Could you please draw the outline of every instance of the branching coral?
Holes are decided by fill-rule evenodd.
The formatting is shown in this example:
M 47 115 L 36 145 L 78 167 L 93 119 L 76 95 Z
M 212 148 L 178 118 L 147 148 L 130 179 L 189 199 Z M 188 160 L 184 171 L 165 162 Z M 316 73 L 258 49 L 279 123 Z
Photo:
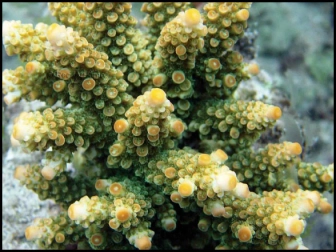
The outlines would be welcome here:
M 140 30 L 131 12 L 131 3 L 114 3 L 49 3 L 49 9 L 60 23 L 48 25 L 40 23 L 34 26 L 16 21 L 4 21 L 3 26 L 3 41 L 8 55 L 18 55 L 26 66 L 3 72 L 3 85 L 4 101 L 9 105 L 22 99 L 44 101 L 47 106 L 37 111 L 24 112 L 16 119 L 12 134 L 13 138 L 19 141 L 25 151 L 43 151 L 45 156 L 41 163 L 17 166 L 14 176 L 21 183 L 38 194 L 41 199 L 53 199 L 63 207 L 59 216 L 37 219 L 25 230 L 27 240 L 35 240 L 41 248 L 62 249 L 74 243 L 78 248 L 107 249 L 167 249 L 176 237 L 191 238 L 181 243 L 181 248 L 201 248 L 208 246 L 218 249 L 287 249 L 304 247 L 300 235 L 305 231 L 306 219 L 315 211 L 328 214 L 332 207 L 322 195 L 324 191 L 333 192 L 333 164 L 325 166 L 303 162 L 300 158 L 302 148 L 297 142 L 270 143 L 257 151 L 252 147 L 266 129 L 273 127 L 283 113 L 279 107 L 257 101 L 234 100 L 233 94 L 240 82 L 258 73 L 259 69 L 255 63 L 244 62 L 242 55 L 232 48 L 244 34 L 252 3 L 207 3 L 201 12 L 189 3 L 144 3 L 141 10 L 147 14 L 143 23 L 147 30 Z M 204 147 L 191 149 L 191 142 L 197 142 Z M 185 235 L 186 229 L 196 230 Z M 206 143 L 211 140 L 215 145 Z

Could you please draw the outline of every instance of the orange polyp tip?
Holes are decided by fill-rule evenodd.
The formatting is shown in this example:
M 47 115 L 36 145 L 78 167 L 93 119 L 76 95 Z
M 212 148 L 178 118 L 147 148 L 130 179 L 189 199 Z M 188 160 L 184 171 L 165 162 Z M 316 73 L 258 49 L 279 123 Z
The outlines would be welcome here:
M 68 209 L 68 215 L 70 219 L 74 220 L 76 216 L 76 206 L 75 204 L 71 204 L 69 208 Z
M 223 177 L 220 180 L 221 185 L 220 185 L 223 190 L 226 191 L 230 191 L 234 189 L 235 189 L 236 186 L 238 182 L 237 183 L 237 178 L 235 174 L 229 173 L 228 173 L 220 175 Z
M 67 80 L 71 78 L 72 77 L 72 73 L 71 73 L 70 69 L 66 68 L 61 68 L 63 69 L 58 69 L 57 71 L 57 75 L 60 79 Z
M 154 86 L 159 87 L 166 83 L 167 79 L 168 79 L 166 75 L 161 73 L 162 74 L 158 74 L 153 77 L 153 84 Z
M 39 63 L 37 62 L 29 62 L 25 65 L 27 66 L 25 67 L 27 72 L 29 73 L 33 73 L 37 68 Z
M 54 169 L 48 166 L 45 166 L 41 171 L 42 176 L 47 180 L 51 180 L 55 177 L 56 173 Z
M 325 183 L 329 183 L 333 178 L 330 174 L 326 173 L 325 173 L 320 176 L 320 180 Z
M 248 65 L 248 72 L 253 75 L 257 75 L 260 71 L 260 69 L 258 65 L 259 64 L 253 63 L 252 63 Z
M 181 196 L 178 192 L 174 191 L 175 192 L 172 192 L 170 197 L 171 201 L 175 202 L 173 203 L 178 203 L 182 201 L 182 197 Z
M 99 59 L 97 60 L 96 60 L 95 64 L 96 68 L 101 69 L 99 70 L 103 70 L 105 68 L 105 64 L 104 60 L 100 59 Z
M 16 139 L 14 137 L 12 133 L 10 137 L 11 146 L 14 147 L 19 147 L 20 146 L 20 142 Z
M 321 213 L 326 214 L 330 213 L 332 210 L 332 206 L 331 204 L 327 202 L 322 200 L 319 205 L 318 208 L 318 209 Z
M 252 237 L 252 233 L 249 227 L 241 227 L 238 231 L 238 237 L 240 241 L 241 242 L 245 242 L 249 241 Z
M 115 229 L 116 229 L 120 226 L 120 222 L 119 224 L 115 219 L 111 219 L 109 222 L 109 224 L 110 228 Z
M 56 35 L 60 29 L 61 26 L 55 23 L 54 23 L 50 25 L 47 31 L 47 38 L 49 41 L 54 38 L 55 35 L 58 36 Z
M 127 120 L 123 119 L 118 119 L 114 124 L 114 129 L 116 133 L 120 133 L 120 134 L 125 132 L 128 128 L 129 124 Z
M 118 95 L 118 90 L 116 88 L 110 87 L 112 88 L 108 88 L 106 91 L 106 95 L 109 99 L 113 99 L 117 97 Z
M 124 152 L 125 148 L 126 147 L 118 143 L 117 143 L 113 145 L 109 148 L 109 151 L 110 155 L 114 157 L 119 156 Z
M 183 121 L 177 120 L 176 120 L 171 124 L 171 128 L 173 132 L 179 135 L 184 131 L 184 126 L 182 122 Z
M 59 26 L 60 28 L 60 25 L 56 23 L 54 23 L 50 25 L 48 29 L 48 32 L 50 32 L 58 28 Z
M 85 90 L 89 91 L 93 89 L 95 87 L 96 83 L 94 79 L 92 78 L 87 78 L 82 82 L 82 86 Z
M 280 118 L 282 116 L 282 112 L 280 108 L 276 106 L 271 106 L 273 107 L 270 107 L 267 111 L 265 116 L 270 119 L 276 120 Z
M 300 203 L 300 205 L 302 209 L 304 212 L 313 213 L 315 209 L 315 207 L 314 203 L 311 199 L 307 198 L 309 199 L 303 199 Z
M 116 196 L 120 195 L 123 191 L 123 187 L 120 183 L 116 182 L 114 183 L 112 183 L 109 188 L 109 192 L 113 195 Z
M 185 20 L 188 25 L 197 25 L 201 20 L 201 16 L 200 12 L 196 9 L 194 8 L 192 8 L 185 11 Z
M 35 226 L 30 226 L 25 229 L 25 236 L 28 241 L 37 239 L 37 237 L 38 239 L 41 232 L 39 228 Z
M 23 166 L 17 166 L 14 173 L 14 178 L 20 180 L 24 179 L 25 177 L 26 172 L 26 168 Z
M 165 169 L 164 173 L 166 177 L 170 179 L 175 177 L 176 175 L 176 169 L 173 167 L 169 167 Z
M 217 151 L 212 152 L 210 156 L 211 156 L 211 160 L 215 162 L 221 163 L 225 162 L 228 158 L 228 156 L 223 150 L 219 149 L 215 150 Z
M 200 154 L 198 158 L 197 166 L 198 165 L 206 165 L 210 164 L 211 160 L 211 159 L 210 155 L 206 154 Z
M 122 223 L 123 223 L 130 219 L 132 214 L 132 213 L 129 208 L 123 207 L 121 207 L 116 210 L 116 218 Z
M 246 21 L 249 17 L 249 11 L 245 9 L 241 9 L 243 10 L 239 10 L 236 14 L 236 17 L 238 21 Z
M 104 188 L 108 185 L 107 184 L 106 180 L 100 179 L 98 179 L 95 184 L 95 189 L 97 190 L 101 190 L 106 189 Z
M 160 130 L 160 127 L 156 125 L 151 125 L 147 126 L 147 131 L 150 136 L 157 136 L 155 135 L 159 134 Z
M 161 89 L 157 88 L 154 88 L 150 91 L 149 96 L 148 103 L 151 105 L 158 106 L 162 105 L 166 100 L 166 93 Z
M 185 80 L 185 76 L 184 72 L 180 70 L 175 70 L 177 71 L 174 71 L 172 75 L 172 79 L 174 83 L 179 84 L 183 83 Z
M 136 247 L 140 250 L 149 250 L 151 248 L 151 244 L 152 245 L 150 240 L 148 236 L 143 236 L 141 237 L 137 239 L 136 239 L 135 243 L 135 247 Z
M 57 133 L 56 131 L 52 130 L 48 132 L 48 135 L 50 139 L 55 140 L 56 139 L 58 134 Z
M 136 203 L 137 204 L 133 204 L 133 211 L 136 213 L 140 211 L 141 210 L 141 206 L 140 205 Z
M 174 219 L 170 218 L 166 218 L 161 220 L 162 224 L 162 225 L 165 230 L 169 232 L 175 230 L 176 226 L 176 221 L 175 223 Z
M 14 124 L 14 125 L 11 136 L 16 140 L 18 141 L 23 140 L 25 135 L 23 130 L 21 129 L 20 125 L 16 124 Z
M 226 74 L 223 79 L 223 81 L 225 86 L 230 88 L 234 86 L 236 83 L 236 79 L 234 75 L 232 74 Z
M 66 86 L 66 82 L 63 80 L 59 80 L 53 83 L 53 87 L 54 91 L 59 92 L 63 90 L 64 90 L 65 86 Z
M 55 144 L 58 146 L 63 146 L 65 142 L 65 139 L 63 135 L 61 134 L 60 133 L 57 137 L 56 141 L 55 139 Z
M 308 192 L 304 195 L 308 198 L 311 199 L 315 206 L 318 206 L 320 204 L 321 200 L 321 196 L 319 192 L 317 191 L 306 191 Z
M 216 58 L 212 58 L 210 59 L 209 59 L 208 63 L 208 67 L 215 71 L 216 70 L 218 70 L 219 69 L 221 65 L 220 61 Z
M 285 227 L 285 232 L 289 234 L 290 235 L 297 236 L 301 234 L 304 230 L 304 224 L 302 220 L 296 219 L 294 220 L 290 220 Z
M 176 54 L 179 56 L 181 56 L 185 54 L 186 52 L 187 51 L 185 46 L 183 45 L 178 45 L 175 50 Z
M 68 209 L 68 215 L 70 219 L 75 220 L 82 220 L 86 219 L 87 215 L 86 206 L 81 203 L 77 201 L 75 203 L 71 204 L 69 208 Z M 88 198 L 87 195 L 86 197 Z
M 100 246 L 104 241 L 104 238 L 102 234 L 98 233 L 94 234 L 90 237 L 90 239 L 91 243 L 96 246 Z
M 188 180 L 184 180 L 183 182 L 179 184 L 178 189 L 179 194 L 183 197 L 187 197 L 191 195 L 194 191 L 194 186 L 193 182 L 192 182 Z
M 289 151 L 292 153 L 290 154 L 296 155 L 300 155 L 302 152 L 302 148 L 300 144 L 296 142 L 295 143 L 291 143 L 289 146 Z

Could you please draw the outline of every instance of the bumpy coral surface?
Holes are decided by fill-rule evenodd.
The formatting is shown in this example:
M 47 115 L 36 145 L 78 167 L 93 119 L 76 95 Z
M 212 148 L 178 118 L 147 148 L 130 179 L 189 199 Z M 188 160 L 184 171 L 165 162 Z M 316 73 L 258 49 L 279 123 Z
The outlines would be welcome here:
M 3 42 L 8 55 L 18 55 L 24 64 L 14 70 L 4 70 L 2 80 L 4 100 L 8 105 L 24 99 L 45 101 L 45 107 L 36 111 L 24 112 L 16 119 L 12 134 L 13 141 L 18 141 L 26 152 L 40 151 L 46 154 L 41 163 L 23 164 L 16 168 L 14 176 L 24 185 L 38 194 L 40 199 L 51 199 L 60 204 L 63 211 L 57 216 L 36 219 L 25 231 L 26 239 L 35 241 L 41 248 L 65 249 L 75 244 L 78 249 L 169 249 L 173 248 L 260 249 L 293 249 L 304 248 L 301 237 L 307 226 L 306 219 L 314 212 L 328 213 L 333 209 L 321 193 L 334 190 L 334 164 L 324 166 L 318 163 L 305 163 L 299 158 L 303 148 L 296 142 L 284 142 L 270 143 L 257 150 L 253 146 L 265 130 L 273 127 L 282 114 L 280 107 L 258 101 L 235 100 L 233 95 L 240 82 L 259 72 L 258 66 L 254 63 L 245 62 L 242 55 L 233 49 L 235 44 L 244 34 L 252 3 L 207 3 L 200 11 L 188 3 L 143 3 L 141 10 L 146 14 L 141 27 L 131 12 L 131 3 L 49 3 L 50 12 L 60 22 L 49 25 L 41 23 L 34 26 L 16 21 L 4 21 L 3 26 Z

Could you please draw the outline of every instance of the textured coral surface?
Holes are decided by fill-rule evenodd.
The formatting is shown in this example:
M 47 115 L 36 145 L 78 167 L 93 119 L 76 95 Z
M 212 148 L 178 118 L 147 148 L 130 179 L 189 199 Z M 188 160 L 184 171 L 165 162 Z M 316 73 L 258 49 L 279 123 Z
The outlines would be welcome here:
M 13 70 L 5 69 L 2 77 L 4 101 L 8 107 L 23 100 L 30 102 L 41 101 L 41 107 L 26 109 L 15 119 L 11 132 L 11 143 L 27 153 L 43 155 L 16 166 L 13 177 L 37 194 L 40 200 L 52 199 L 61 208 L 51 216 L 39 216 L 25 230 L 25 238 L 36 243 L 40 248 L 63 249 L 74 247 L 81 249 L 183 249 L 187 248 L 246 249 L 289 249 L 306 248 L 301 238 L 309 227 L 309 216 L 315 212 L 330 214 L 332 207 L 324 193 L 334 191 L 333 164 L 306 161 L 304 143 L 281 138 L 281 120 L 287 107 L 280 102 L 273 106 L 265 96 L 257 99 L 251 87 L 250 91 L 239 90 L 239 85 L 263 74 L 255 60 L 251 31 L 247 30 L 252 3 L 207 3 L 198 7 L 188 3 L 144 3 L 140 9 L 144 18 L 135 17 L 130 3 L 49 3 L 48 8 L 57 21 L 50 23 L 26 24 L 22 21 L 3 21 L 3 41 L 6 55 L 18 55 L 23 64 Z

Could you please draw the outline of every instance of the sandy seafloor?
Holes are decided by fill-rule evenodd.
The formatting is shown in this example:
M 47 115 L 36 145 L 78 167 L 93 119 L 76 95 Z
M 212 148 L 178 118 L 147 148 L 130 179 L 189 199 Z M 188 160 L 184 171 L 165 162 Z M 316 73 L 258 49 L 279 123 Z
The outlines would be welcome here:
M 287 132 L 282 136 L 282 140 L 306 142 L 304 161 L 319 162 L 326 165 L 334 162 L 334 43 L 333 10 L 334 6 L 330 3 L 254 3 L 251 8 L 249 25 L 252 31 L 257 31 L 258 35 L 255 44 L 257 57 L 255 61 L 259 63 L 262 70 L 260 75 L 241 85 L 237 96 L 251 98 L 251 94 L 247 90 L 257 90 L 257 98 L 269 100 L 274 104 L 286 105 L 284 111 L 284 117 L 281 122 Z M 2 128 L 2 153 L 3 157 L 2 182 L 2 249 L 37 249 L 34 243 L 25 241 L 24 230 L 37 217 L 46 217 L 57 213 L 58 207 L 51 201 L 40 201 L 34 193 L 23 187 L 13 177 L 13 171 L 17 165 L 36 161 L 41 159 L 41 154 L 37 153 L 29 154 L 24 154 L 17 148 L 10 147 L 9 137 L 12 127 L 12 121 L 22 110 L 26 111 L 38 107 L 38 103 L 30 104 L 23 101 L 17 104 L 8 106 L 2 102 L 3 117 Z M 334 249 L 334 211 L 328 215 L 322 215 L 315 212 L 307 221 L 308 225 L 303 237 L 304 245 L 311 249 Z M 53 22 L 54 18 L 48 17 L 47 3 L 2 3 L 3 11 L 3 20 L 20 20 L 24 23 Z M 16 57 L 7 57 L 2 46 L 2 70 L 7 68 L 12 69 L 16 68 L 19 63 Z M 333 194 L 325 193 L 333 206 Z M 300 126 L 303 130 L 303 137 L 299 130 Z

